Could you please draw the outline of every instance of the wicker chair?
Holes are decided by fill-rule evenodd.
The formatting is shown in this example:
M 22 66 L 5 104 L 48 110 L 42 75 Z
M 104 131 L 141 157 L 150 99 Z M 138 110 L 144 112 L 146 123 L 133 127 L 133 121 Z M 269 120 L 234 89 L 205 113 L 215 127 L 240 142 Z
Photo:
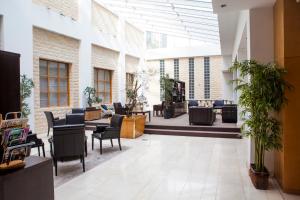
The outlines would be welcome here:
M 189 121 L 190 125 L 194 124 L 197 125 L 213 125 L 214 122 L 216 118 L 216 114 L 214 112 L 212 107 L 190 107 L 189 110 Z

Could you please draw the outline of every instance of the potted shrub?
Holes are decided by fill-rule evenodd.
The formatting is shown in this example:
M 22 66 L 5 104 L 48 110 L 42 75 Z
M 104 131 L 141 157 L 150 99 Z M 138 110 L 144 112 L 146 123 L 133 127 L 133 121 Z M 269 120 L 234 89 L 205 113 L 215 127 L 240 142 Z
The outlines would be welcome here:
M 265 151 L 278 150 L 282 148 L 281 139 L 281 134 L 282 132 L 280 123 L 276 116 L 280 111 L 287 100 L 285 96 L 285 90 L 292 87 L 283 79 L 286 72 L 283 68 L 280 68 L 274 64 L 262 64 L 252 60 L 251 61 L 235 62 L 230 71 L 238 71 L 240 74 L 240 79 L 233 80 L 237 85 L 236 90 L 240 91 L 239 104 L 243 108 L 242 115 L 246 118 L 242 126 L 242 130 L 245 135 L 250 137 L 255 143 L 255 158 L 254 163 L 251 163 L 249 174 L 253 184 L 258 189 L 268 189 L 268 181 L 269 173 L 264 164 Z
M 30 97 L 32 92 L 32 88 L 34 87 L 34 83 L 32 79 L 29 78 L 25 75 L 21 75 L 20 88 L 20 96 L 21 108 L 21 112 L 23 117 L 26 118 L 30 115 L 31 112 L 28 103 L 27 104 L 26 99 Z
M 127 115 L 123 120 L 121 132 L 121 137 L 124 138 L 132 138 L 130 139 L 136 138 L 140 136 L 144 133 L 145 124 L 146 120 L 146 116 L 142 115 L 131 116 L 133 115 L 131 113 L 137 104 L 139 99 L 139 95 L 138 92 L 141 87 L 141 86 L 136 79 L 133 88 L 129 89 L 126 90 L 127 100 L 128 98 L 127 111 Z
M 173 108 L 172 106 L 173 102 L 173 92 L 174 84 L 170 79 L 168 74 L 165 75 L 167 76 L 162 77 L 161 80 L 161 91 L 163 95 L 164 103 L 164 118 L 167 119 L 172 118 L 174 110 L 173 112 Z
M 96 97 L 96 89 L 92 87 L 86 87 L 84 91 L 84 94 L 87 98 L 87 103 L 89 107 L 93 107 L 93 104 L 96 103 L 101 103 L 102 101 L 102 99 L 98 97 Z
M 85 120 L 88 121 L 99 119 L 101 118 L 101 109 L 96 109 L 96 107 L 93 107 L 93 104 L 96 103 L 101 103 L 102 101 L 102 99 L 96 96 L 96 89 L 92 87 L 86 87 L 84 91 L 84 95 L 87 97 L 87 101 L 88 107 L 86 108 L 85 115 Z

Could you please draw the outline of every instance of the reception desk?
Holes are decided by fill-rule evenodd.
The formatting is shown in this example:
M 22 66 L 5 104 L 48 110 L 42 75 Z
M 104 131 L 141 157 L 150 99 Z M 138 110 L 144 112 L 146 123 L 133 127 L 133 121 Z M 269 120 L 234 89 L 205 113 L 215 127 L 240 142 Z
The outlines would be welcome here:
M 54 186 L 53 173 L 52 160 L 48 158 L 44 158 L 35 156 L 31 156 L 25 159 L 26 165 L 24 168 L 13 172 L 0 175 L 0 200 L 54 200 Z

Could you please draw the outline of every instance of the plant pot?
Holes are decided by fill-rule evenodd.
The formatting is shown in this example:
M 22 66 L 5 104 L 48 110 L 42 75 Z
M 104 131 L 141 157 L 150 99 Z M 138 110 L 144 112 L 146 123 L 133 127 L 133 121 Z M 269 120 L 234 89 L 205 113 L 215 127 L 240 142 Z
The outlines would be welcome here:
M 144 134 L 145 125 L 146 121 L 146 116 L 142 115 L 135 115 L 137 116 L 125 117 L 123 120 L 121 130 L 121 138 L 135 139 L 136 138 Z
M 165 108 L 164 111 L 164 119 L 169 119 L 173 117 L 173 110 L 170 106 L 170 108 Z
M 267 190 L 269 185 L 269 173 L 267 169 L 265 168 L 264 167 L 264 172 L 259 172 L 255 171 L 255 165 L 251 163 L 249 171 L 249 175 L 254 186 L 257 189 L 263 190 Z

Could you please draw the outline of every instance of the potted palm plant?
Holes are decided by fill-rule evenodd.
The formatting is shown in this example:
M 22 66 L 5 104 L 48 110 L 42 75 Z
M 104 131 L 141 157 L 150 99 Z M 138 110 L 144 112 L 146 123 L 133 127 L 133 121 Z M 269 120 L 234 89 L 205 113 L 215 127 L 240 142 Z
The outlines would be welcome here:
M 161 90 L 163 95 L 164 101 L 164 118 L 167 119 L 171 118 L 173 115 L 173 110 L 172 106 L 173 102 L 173 97 L 172 93 L 173 93 L 174 84 L 171 79 L 170 79 L 168 74 L 167 73 L 165 77 L 164 75 L 161 79 Z
M 237 62 L 231 67 L 230 71 L 236 71 L 240 73 L 240 79 L 233 80 L 236 84 L 236 90 L 240 92 L 239 103 L 243 110 L 242 115 L 245 121 L 242 126 L 243 134 L 250 137 L 255 143 L 255 158 L 254 163 L 251 163 L 249 174 L 253 184 L 258 189 L 268 189 L 268 184 L 269 172 L 265 166 L 264 161 L 266 151 L 276 150 L 280 150 L 282 146 L 281 137 L 282 129 L 279 121 L 276 117 L 276 113 L 279 113 L 283 106 L 287 101 L 285 94 L 285 90 L 292 87 L 285 81 L 284 76 L 286 73 L 285 69 L 279 67 L 275 64 L 263 64 L 253 60 L 248 61 Z

